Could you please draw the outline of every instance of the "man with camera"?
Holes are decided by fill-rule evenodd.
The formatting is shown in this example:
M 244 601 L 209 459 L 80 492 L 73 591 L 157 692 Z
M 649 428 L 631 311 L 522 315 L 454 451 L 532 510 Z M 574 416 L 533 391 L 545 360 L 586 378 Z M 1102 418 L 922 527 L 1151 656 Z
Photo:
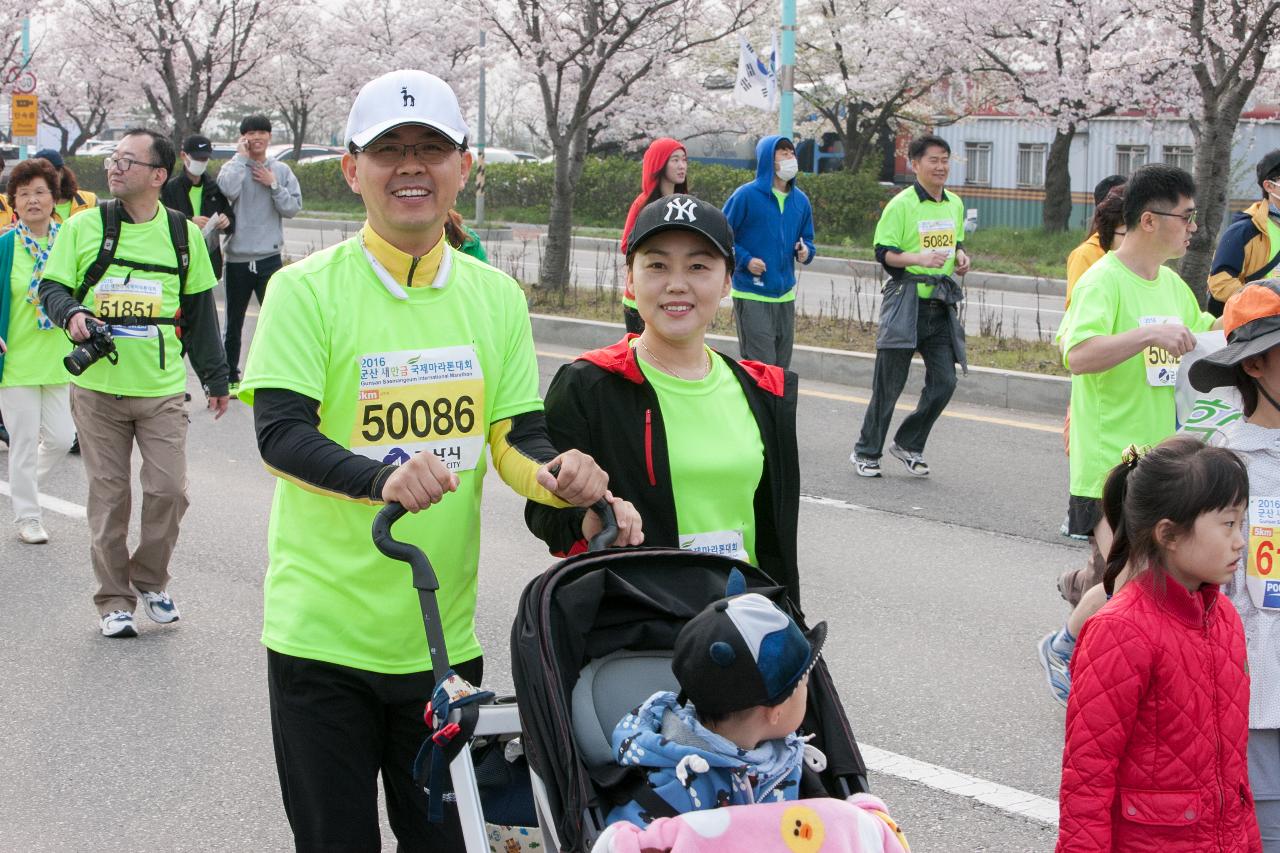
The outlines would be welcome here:
M 158 202 L 176 157 L 170 139 L 148 129 L 131 129 L 105 162 L 112 201 L 65 222 L 47 262 L 38 293 L 46 314 L 78 344 L 65 361 L 72 375 L 71 406 L 89 482 L 88 512 L 93 570 L 100 587 L 94 596 L 105 637 L 136 637 L 133 613 L 140 595 L 147 616 L 161 625 L 177 621 L 179 613 L 167 591 L 168 567 L 188 502 L 185 451 L 188 418 L 184 400 L 186 377 L 182 356 L 188 352 L 216 420 L 228 406 L 227 371 L 212 288 L 216 283 L 204 240 L 196 226 Z M 142 456 L 141 482 L 143 491 L 140 541 L 131 555 L 127 543 L 131 504 L 131 456 L 135 441 Z

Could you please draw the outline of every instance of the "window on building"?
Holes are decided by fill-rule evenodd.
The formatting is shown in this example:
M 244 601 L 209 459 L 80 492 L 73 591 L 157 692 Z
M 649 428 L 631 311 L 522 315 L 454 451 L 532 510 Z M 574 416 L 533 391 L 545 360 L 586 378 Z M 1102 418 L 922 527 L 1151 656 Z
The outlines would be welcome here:
M 1040 188 L 1044 187 L 1045 163 L 1047 152 L 1047 145 L 1042 143 L 1021 143 L 1018 147 L 1017 186 L 1021 188 Z
M 1177 167 L 1188 172 L 1194 172 L 1194 149 L 1190 146 L 1173 146 L 1165 145 L 1162 151 L 1162 159 L 1165 164 Z
M 1148 162 L 1148 147 L 1144 145 L 1117 145 L 1116 150 L 1116 173 L 1128 177 L 1135 170 Z
M 992 144 L 988 142 L 965 142 L 965 183 L 969 185 L 984 186 L 991 186 L 991 162 Z

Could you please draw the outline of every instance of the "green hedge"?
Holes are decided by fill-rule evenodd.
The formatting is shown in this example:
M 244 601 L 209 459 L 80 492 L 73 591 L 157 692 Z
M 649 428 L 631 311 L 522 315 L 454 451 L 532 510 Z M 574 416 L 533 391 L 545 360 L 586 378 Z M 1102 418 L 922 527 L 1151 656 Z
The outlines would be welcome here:
M 877 182 L 871 171 L 854 173 L 840 172 L 801 176 L 800 184 L 812 202 L 819 243 L 838 244 L 850 239 L 869 235 L 889 192 Z M 619 157 L 588 159 L 577 190 L 573 219 L 578 226 L 622 228 L 629 205 L 640 188 L 640 162 Z M 494 164 L 486 167 L 486 209 L 490 219 L 503 215 L 539 225 L 547 221 L 554 175 L 554 164 Z M 363 209 L 359 198 L 351 192 L 341 175 L 338 160 L 294 166 L 302 191 L 304 210 L 357 212 Z M 695 162 L 690 165 L 691 192 L 710 203 L 722 205 L 734 188 L 754 178 L 751 171 Z M 99 157 L 70 157 L 67 162 L 75 171 L 82 187 L 101 193 L 106 193 L 106 175 Z M 474 215 L 474 179 L 458 198 L 457 208 L 468 218 Z M 217 163 L 212 164 L 209 174 L 216 175 Z

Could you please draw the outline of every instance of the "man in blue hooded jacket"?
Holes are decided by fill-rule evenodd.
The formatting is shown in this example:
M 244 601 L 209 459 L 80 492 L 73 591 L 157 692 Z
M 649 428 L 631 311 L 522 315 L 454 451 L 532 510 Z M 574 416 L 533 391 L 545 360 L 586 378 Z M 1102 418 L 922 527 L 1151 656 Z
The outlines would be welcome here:
M 732 294 L 741 358 L 789 368 L 793 347 L 796 276 L 794 263 L 810 264 L 815 254 L 812 209 L 807 196 L 794 184 L 799 167 L 792 142 L 784 136 L 773 135 L 762 138 L 756 146 L 757 166 L 755 180 L 737 188 L 725 203 L 724 212 L 735 234 L 735 266 L 732 283 Z

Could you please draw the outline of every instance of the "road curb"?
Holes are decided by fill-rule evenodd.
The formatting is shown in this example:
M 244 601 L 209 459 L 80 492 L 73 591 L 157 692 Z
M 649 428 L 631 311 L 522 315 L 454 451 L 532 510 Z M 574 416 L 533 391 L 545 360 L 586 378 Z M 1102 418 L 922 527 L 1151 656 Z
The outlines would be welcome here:
M 1071 384 L 1069 378 L 972 366 L 968 375 L 960 375 L 953 399 L 959 402 L 1061 416 L 1068 408 Z M 845 385 L 869 395 L 872 383 L 875 354 L 806 346 L 795 346 L 791 367 L 802 379 Z M 622 324 L 548 315 L 532 314 L 531 318 L 535 342 L 584 350 L 607 346 L 618 341 L 625 331 Z M 905 393 L 918 395 L 923 386 L 924 368 L 922 360 L 917 356 L 913 360 Z M 734 357 L 738 356 L 737 338 L 719 335 L 707 335 L 712 347 Z
M 966 276 L 963 283 L 967 290 L 982 289 L 1038 294 L 1042 296 L 1065 298 L 1066 280 L 973 271 Z M 885 276 L 879 263 L 871 261 L 826 257 L 820 255 L 804 268 L 808 272 L 835 275 L 853 275 L 865 277 L 878 282 Z M 545 226 L 522 224 L 477 227 L 472 223 L 482 242 L 504 242 L 543 239 L 546 233 Z M 354 234 L 362 220 L 320 219 L 298 217 L 289 221 L 293 227 L 316 230 L 335 229 Z M 619 242 L 617 238 L 574 236 L 573 241 L 577 249 L 602 248 L 617 250 Z

